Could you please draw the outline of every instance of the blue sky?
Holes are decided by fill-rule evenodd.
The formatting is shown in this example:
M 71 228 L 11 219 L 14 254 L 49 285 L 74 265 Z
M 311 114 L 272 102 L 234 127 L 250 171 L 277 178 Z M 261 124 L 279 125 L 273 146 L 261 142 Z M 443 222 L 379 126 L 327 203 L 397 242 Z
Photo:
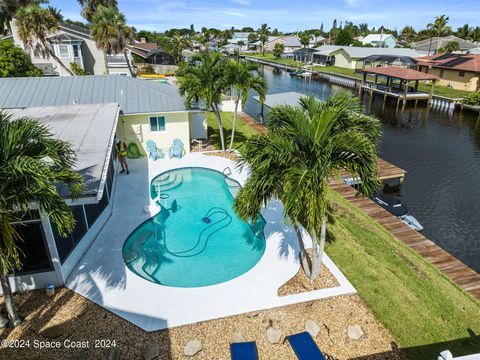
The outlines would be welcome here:
M 397 2 L 385 0 L 270 0 L 261 1 L 247 0 L 119 0 L 119 8 L 126 16 L 129 24 L 139 29 L 162 31 L 171 28 L 188 27 L 193 23 L 198 31 L 202 26 L 223 28 L 250 26 L 257 29 L 265 21 L 273 28 L 277 28 L 282 31 L 294 31 L 309 28 L 319 28 L 323 21 L 325 30 L 329 30 L 335 18 L 338 22 L 347 20 L 356 23 L 364 22 L 376 27 L 383 25 L 389 28 L 400 30 L 404 25 L 411 25 L 417 30 L 421 29 L 437 15 L 446 14 L 450 17 L 450 24 L 454 30 L 465 23 L 480 27 L 480 0 L 404 0 Z M 82 20 L 79 14 L 80 8 L 76 0 L 50 0 L 51 4 L 61 9 L 64 17 L 76 20 Z

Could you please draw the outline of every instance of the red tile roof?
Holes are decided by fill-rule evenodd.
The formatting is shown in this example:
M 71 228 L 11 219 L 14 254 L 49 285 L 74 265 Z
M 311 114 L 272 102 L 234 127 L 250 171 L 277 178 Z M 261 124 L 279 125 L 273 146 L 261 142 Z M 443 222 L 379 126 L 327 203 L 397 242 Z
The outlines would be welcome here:
M 372 74 L 383 75 L 409 81 L 424 80 L 436 80 L 440 78 L 436 76 L 411 69 L 395 67 L 393 66 L 387 66 L 383 67 L 368 68 L 362 69 L 363 72 Z
M 417 58 L 417 65 L 422 66 L 428 66 L 447 69 L 452 69 L 460 71 L 475 72 L 480 72 L 480 55 L 474 54 L 461 54 L 446 53 L 442 54 L 439 54 Z

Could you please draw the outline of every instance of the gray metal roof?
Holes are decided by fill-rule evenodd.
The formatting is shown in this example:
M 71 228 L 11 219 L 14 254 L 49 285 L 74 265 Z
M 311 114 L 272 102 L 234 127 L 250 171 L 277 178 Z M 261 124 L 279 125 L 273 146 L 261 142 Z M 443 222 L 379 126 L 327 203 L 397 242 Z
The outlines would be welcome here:
M 452 41 L 457 42 L 460 46 L 460 51 L 464 51 L 478 47 L 473 43 L 465 40 L 453 35 L 442 37 L 434 37 L 430 39 L 425 39 L 415 43 L 411 44 L 411 47 L 416 50 L 423 51 L 430 51 L 434 52 L 438 48 L 446 46 L 448 42 Z
M 14 118 L 25 117 L 34 118 L 48 125 L 52 133 L 59 139 L 70 142 L 73 149 L 77 155 L 76 171 L 83 176 L 85 184 L 84 196 L 96 196 L 99 200 L 102 195 L 115 132 L 117 125 L 119 107 L 115 102 L 107 104 L 34 107 L 22 109 L 11 109 L 6 111 L 13 114 Z M 67 197 L 69 192 L 65 189 L 60 189 L 61 195 Z
M 305 97 L 306 95 L 300 93 L 294 92 L 286 92 L 284 93 L 272 94 L 266 95 L 264 105 L 271 108 L 277 105 L 285 105 L 294 106 L 298 105 L 300 97 Z M 259 102 L 259 96 L 252 97 Z
M 186 111 L 184 100 L 179 94 L 176 86 L 120 75 L 103 76 L 75 76 L 53 77 L 7 78 L 0 78 L 0 108 L 18 108 L 52 106 L 58 106 L 76 104 L 83 104 L 118 103 L 124 114 Z

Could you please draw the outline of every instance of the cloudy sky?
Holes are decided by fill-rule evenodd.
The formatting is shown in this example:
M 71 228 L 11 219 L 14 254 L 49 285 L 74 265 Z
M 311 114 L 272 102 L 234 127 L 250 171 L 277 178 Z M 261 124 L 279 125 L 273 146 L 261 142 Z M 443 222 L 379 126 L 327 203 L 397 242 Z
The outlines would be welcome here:
M 476 26 L 480 24 L 480 0 L 404 0 L 397 2 L 386 0 L 266 0 L 259 1 L 248 0 L 119 0 L 119 8 L 126 16 L 129 24 L 139 29 L 162 31 L 171 28 L 189 27 L 193 23 L 198 30 L 203 26 L 221 28 L 240 27 L 249 26 L 257 29 L 261 23 L 266 23 L 273 28 L 288 32 L 310 28 L 319 28 L 323 21 L 325 30 L 329 30 L 334 19 L 341 21 L 365 22 L 376 27 L 383 25 L 389 28 L 400 30 L 404 25 L 410 25 L 418 30 L 424 28 L 428 22 L 432 22 L 435 16 L 445 14 L 450 17 L 450 24 L 454 30 L 465 23 Z M 50 0 L 51 4 L 61 9 L 64 17 L 76 20 L 82 20 L 79 14 L 80 8 L 76 0 Z

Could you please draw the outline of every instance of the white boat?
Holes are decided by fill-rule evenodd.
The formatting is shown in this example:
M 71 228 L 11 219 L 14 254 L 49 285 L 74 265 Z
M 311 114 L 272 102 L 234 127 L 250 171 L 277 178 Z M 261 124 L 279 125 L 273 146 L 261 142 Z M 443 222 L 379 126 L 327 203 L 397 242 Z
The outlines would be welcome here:
M 424 228 L 414 216 L 409 213 L 405 205 L 401 203 L 400 199 L 389 195 L 384 194 L 383 192 L 379 192 L 371 198 L 373 201 L 398 218 L 407 225 L 414 230 L 418 231 L 422 231 Z

